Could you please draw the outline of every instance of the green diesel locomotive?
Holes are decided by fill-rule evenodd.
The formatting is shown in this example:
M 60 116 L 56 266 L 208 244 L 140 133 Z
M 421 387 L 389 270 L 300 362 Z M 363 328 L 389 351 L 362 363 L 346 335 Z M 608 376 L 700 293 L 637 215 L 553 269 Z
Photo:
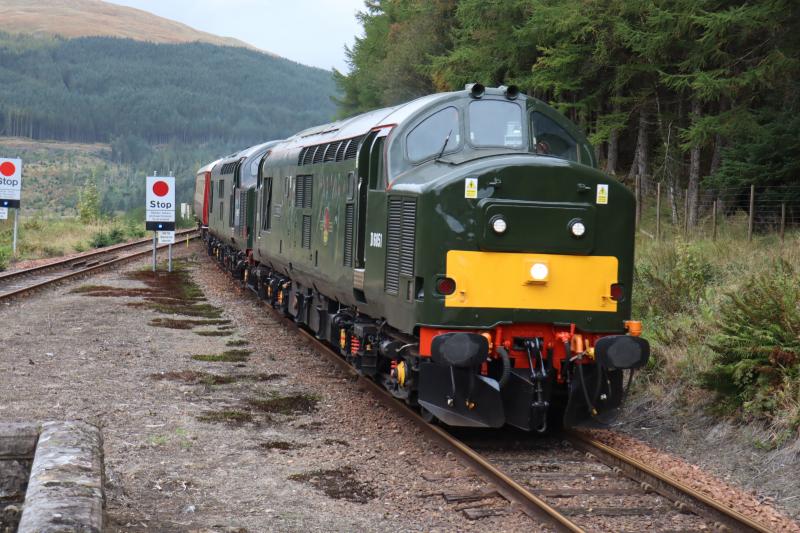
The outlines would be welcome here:
M 475 83 L 462 91 L 437 94 L 304 131 L 286 140 L 261 145 L 216 163 L 209 182 L 207 249 L 251 290 L 337 348 L 360 372 L 380 382 L 396 396 L 420 408 L 425 415 L 453 426 L 498 427 L 506 425 L 542 432 L 553 419 L 570 426 L 618 408 L 624 396 L 623 371 L 642 367 L 649 357 L 649 344 L 639 336 L 641 324 L 630 320 L 634 243 L 634 197 L 626 188 L 597 169 L 592 150 L 577 128 L 551 107 L 510 87 L 487 88 Z

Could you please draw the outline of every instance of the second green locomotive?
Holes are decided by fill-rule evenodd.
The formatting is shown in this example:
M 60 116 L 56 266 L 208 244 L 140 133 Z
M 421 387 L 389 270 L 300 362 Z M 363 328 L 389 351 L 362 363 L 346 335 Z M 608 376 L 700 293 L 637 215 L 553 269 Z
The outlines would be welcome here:
M 553 419 L 572 425 L 618 407 L 623 399 L 623 371 L 641 367 L 649 357 L 649 344 L 639 337 L 640 323 L 630 321 L 634 236 L 634 197 L 626 188 L 597 170 L 592 151 L 578 129 L 552 108 L 511 88 L 486 89 L 476 83 L 462 91 L 430 95 L 404 104 L 303 131 L 286 140 L 267 144 L 218 163 L 211 176 L 208 251 L 220 259 L 246 286 L 333 345 L 362 373 L 382 383 L 397 397 L 421 408 L 424 414 L 453 426 L 500 427 L 505 424 L 542 432 Z

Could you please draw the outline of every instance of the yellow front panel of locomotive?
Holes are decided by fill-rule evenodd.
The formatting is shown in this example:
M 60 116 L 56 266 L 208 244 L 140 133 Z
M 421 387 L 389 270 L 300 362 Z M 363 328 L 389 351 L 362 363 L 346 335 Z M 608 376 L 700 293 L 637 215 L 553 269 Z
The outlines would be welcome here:
M 445 298 L 445 307 L 499 308 L 512 309 L 561 310 L 616 312 L 618 304 L 610 297 L 610 288 L 618 279 L 618 258 L 611 256 L 587 256 L 463 251 L 453 250 L 447 253 L 447 276 L 456 282 L 456 291 Z

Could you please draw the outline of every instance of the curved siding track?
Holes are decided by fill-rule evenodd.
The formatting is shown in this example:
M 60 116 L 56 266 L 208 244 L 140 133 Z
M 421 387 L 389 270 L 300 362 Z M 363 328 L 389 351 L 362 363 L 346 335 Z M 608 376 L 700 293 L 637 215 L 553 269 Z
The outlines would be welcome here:
M 5 300 L 24 295 L 30 292 L 54 283 L 76 277 L 152 253 L 152 238 L 129 243 L 121 244 L 97 250 L 79 257 L 54 261 L 46 264 L 26 269 L 0 274 L 0 300 Z M 190 229 L 176 232 L 176 245 L 183 241 L 197 238 L 197 230 Z M 163 244 L 159 249 L 167 248 Z

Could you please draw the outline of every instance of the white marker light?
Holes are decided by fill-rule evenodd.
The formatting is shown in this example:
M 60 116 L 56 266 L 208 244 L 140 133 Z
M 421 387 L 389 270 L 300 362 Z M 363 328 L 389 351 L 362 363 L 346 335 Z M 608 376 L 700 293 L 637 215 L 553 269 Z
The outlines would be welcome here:
M 531 267 L 530 272 L 531 276 L 534 281 L 546 281 L 549 274 L 549 270 L 547 265 L 543 263 L 536 263 Z
M 585 225 L 581 222 L 575 222 L 570 227 L 572 234 L 576 237 L 581 237 L 585 234 L 586 230 Z
M 495 233 L 500 234 L 504 234 L 507 229 L 507 224 L 505 220 L 501 217 L 496 217 L 492 222 L 492 228 Z

